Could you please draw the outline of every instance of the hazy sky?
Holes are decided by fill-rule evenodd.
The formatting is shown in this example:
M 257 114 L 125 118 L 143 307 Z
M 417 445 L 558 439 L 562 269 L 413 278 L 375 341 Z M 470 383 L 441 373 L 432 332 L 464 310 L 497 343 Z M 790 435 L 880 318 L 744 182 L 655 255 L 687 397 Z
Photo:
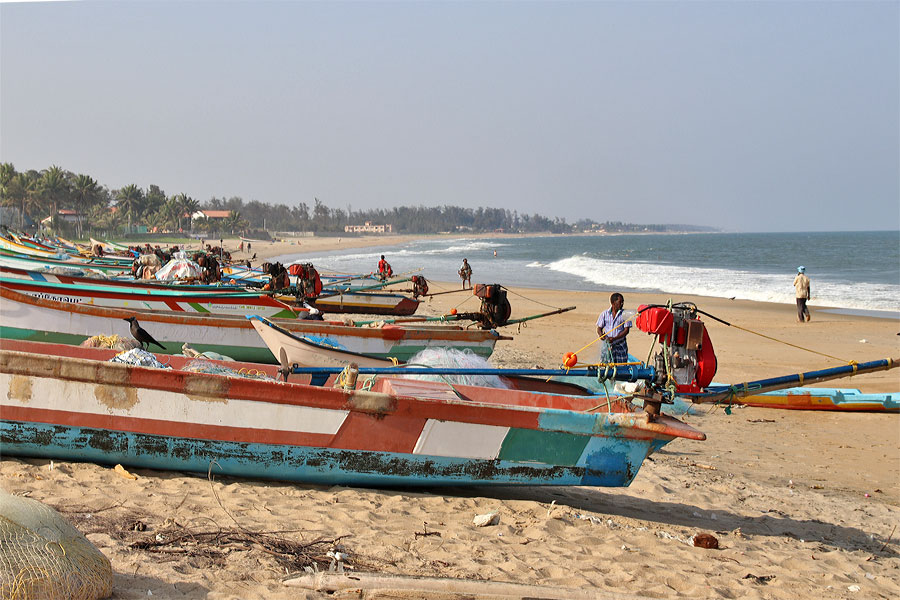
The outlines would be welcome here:
M 900 229 L 900 1 L 869 2 L 61 2 L 0 5 L 0 158 L 21 170 L 59 167 L 91 176 L 109 187 L 158 185 L 169 195 L 183 192 L 201 201 L 224 196 L 292 205 L 318 198 L 329 206 L 356 209 L 410 205 L 488 206 L 561 217 L 652 223 L 691 223 L 745 231 Z

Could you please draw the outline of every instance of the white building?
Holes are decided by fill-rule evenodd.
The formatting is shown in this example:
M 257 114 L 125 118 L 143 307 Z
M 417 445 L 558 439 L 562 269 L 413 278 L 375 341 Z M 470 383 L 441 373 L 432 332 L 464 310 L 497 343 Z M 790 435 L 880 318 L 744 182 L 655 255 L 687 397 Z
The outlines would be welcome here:
M 343 229 L 348 233 L 392 233 L 392 225 L 388 224 L 374 225 L 370 222 L 365 222 L 365 225 L 348 225 Z

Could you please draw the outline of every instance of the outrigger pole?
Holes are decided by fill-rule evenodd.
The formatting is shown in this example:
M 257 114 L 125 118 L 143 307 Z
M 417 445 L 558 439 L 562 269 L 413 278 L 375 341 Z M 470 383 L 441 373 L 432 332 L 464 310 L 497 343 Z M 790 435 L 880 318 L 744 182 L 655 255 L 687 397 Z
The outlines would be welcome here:
M 900 358 L 888 359 L 879 360 L 777 377 L 764 379 L 727 386 L 709 386 L 704 393 L 696 394 L 678 394 L 697 403 L 717 402 L 731 398 L 736 398 L 836 379 L 851 377 L 855 375 L 893 369 L 900 366 Z
M 642 380 L 652 382 L 657 380 L 657 369 L 651 366 L 635 365 L 597 367 L 593 366 L 581 369 L 531 369 L 497 368 L 385 367 L 357 367 L 360 375 L 479 375 L 552 377 L 557 376 L 582 376 L 596 379 L 634 382 Z M 714 402 L 813 383 L 842 378 L 900 367 L 900 359 L 891 358 L 850 365 L 747 382 L 729 386 L 712 386 L 699 393 L 681 393 L 675 394 L 698 403 Z M 313 385 L 324 385 L 329 375 L 341 373 L 345 367 L 300 367 L 295 364 L 281 369 L 282 374 L 309 374 Z M 668 401 L 672 400 L 670 392 L 664 392 Z

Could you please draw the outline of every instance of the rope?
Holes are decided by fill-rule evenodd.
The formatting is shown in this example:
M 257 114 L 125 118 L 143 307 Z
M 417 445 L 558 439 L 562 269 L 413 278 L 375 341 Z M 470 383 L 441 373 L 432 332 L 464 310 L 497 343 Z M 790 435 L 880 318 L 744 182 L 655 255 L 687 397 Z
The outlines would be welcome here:
M 561 307 L 555 306 L 541 302 L 525 296 L 514 291 L 504 286 L 502 286 L 504 290 L 506 290 L 508 294 L 512 294 L 519 297 L 535 303 L 549 308 L 558 309 L 563 308 Z
M 784 344 L 791 347 L 809 352 L 835 360 L 844 362 L 855 367 L 858 361 L 853 360 L 847 360 L 808 348 L 794 344 L 748 329 L 733 324 L 729 325 L 743 331 L 762 337 L 769 340 Z
M 607 412 L 610 413 L 612 412 L 611 405 L 611 400 L 608 388 L 605 381 L 601 381 L 603 386 L 606 397 L 607 403 Z M 588 409 L 584 412 L 592 412 L 598 409 L 604 405 L 600 404 Z
M 742 331 L 768 339 L 772 341 L 790 346 L 794 348 L 809 352 L 848 364 L 854 366 L 854 375 L 858 362 L 854 360 L 847 360 L 820 352 L 801 346 L 797 345 L 766 335 L 728 322 L 711 314 L 701 310 L 697 309 L 698 313 L 705 315 L 727 326 L 734 327 Z
M 625 321 L 619 325 L 603 334 L 599 336 L 590 342 L 574 353 L 576 355 L 580 353 L 592 345 L 599 341 L 602 341 L 612 333 L 625 325 Z M 576 363 L 582 366 L 602 366 L 608 363 Z M 623 364 L 641 364 L 639 363 L 620 363 Z

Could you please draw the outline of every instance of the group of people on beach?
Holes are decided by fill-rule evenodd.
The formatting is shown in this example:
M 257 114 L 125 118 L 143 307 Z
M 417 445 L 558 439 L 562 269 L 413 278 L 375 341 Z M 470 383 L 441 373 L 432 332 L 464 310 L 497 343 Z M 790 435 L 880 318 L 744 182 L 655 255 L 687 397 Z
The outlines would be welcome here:
M 624 309 L 624 298 L 621 293 L 615 292 L 610 297 L 610 308 L 599 315 L 596 325 L 599 338 L 605 342 L 605 349 L 602 353 L 601 359 L 606 362 L 618 364 L 628 362 L 628 347 L 626 338 L 633 323 L 625 319 Z M 795 288 L 798 319 L 801 322 L 809 322 L 811 317 L 807 303 L 811 296 L 810 280 L 804 266 L 799 266 L 793 284 Z
M 619 291 L 610 295 L 610 308 L 599 315 L 596 324 L 597 336 L 605 342 L 601 358 L 606 362 L 619 364 L 628 362 L 628 351 L 627 336 L 632 325 L 632 321 L 626 320 L 624 310 L 624 297 Z M 809 277 L 805 273 L 805 266 L 799 266 L 798 271 L 793 283 L 796 291 L 796 299 L 799 322 L 809 322 L 811 318 L 807 303 L 811 297 Z M 461 280 L 463 289 L 471 288 L 472 269 L 467 258 L 463 258 L 462 264 L 458 271 Z M 383 280 L 392 275 L 391 266 L 385 261 L 385 256 L 381 255 L 378 265 L 378 272 Z

